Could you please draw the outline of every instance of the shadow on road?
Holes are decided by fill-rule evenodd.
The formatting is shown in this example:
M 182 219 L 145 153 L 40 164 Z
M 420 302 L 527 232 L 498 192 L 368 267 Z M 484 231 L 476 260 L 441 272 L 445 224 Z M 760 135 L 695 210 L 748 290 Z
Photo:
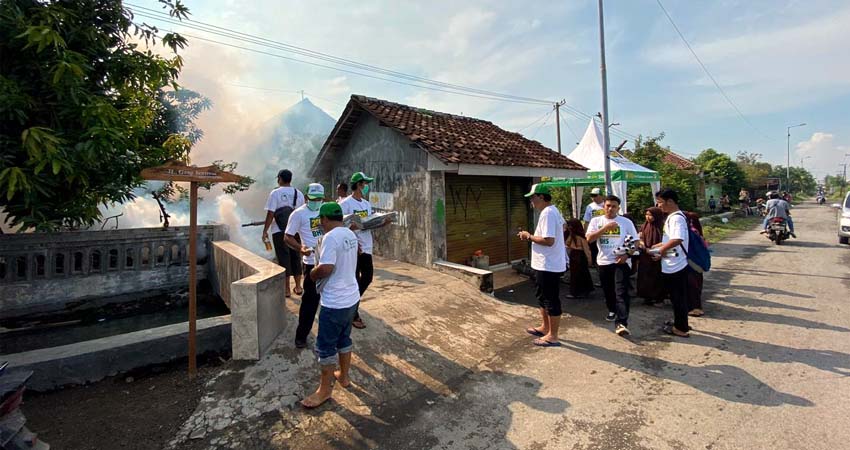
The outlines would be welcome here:
M 566 340 L 567 348 L 590 357 L 656 377 L 665 379 L 690 386 L 707 394 L 730 402 L 750 404 L 760 406 L 776 406 L 789 405 L 811 407 L 813 403 L 807 399 L 775 390 L 741 368 L 729 365 L 715 365 L 695 366 L 671 362 L 648 356 L 632 354 L 609 349 L 590 344 Z

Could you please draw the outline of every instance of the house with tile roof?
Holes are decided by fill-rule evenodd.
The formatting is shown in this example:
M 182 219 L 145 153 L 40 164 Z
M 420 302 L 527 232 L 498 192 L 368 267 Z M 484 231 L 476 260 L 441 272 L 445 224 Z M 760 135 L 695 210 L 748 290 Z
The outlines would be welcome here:
M 399 211 L 399 222 L 373 233 L 376 255 L 422 265 L 443 261 L 466 264 L 477 251 L 489 257 L 489 265 L 500 265 L 530 257 L 528 244 L 514 237 L 520 229 L 531 229 L 532 214 L 524 195 L 540 177 L 584 177 L 587 169 L 537 142 L 484 120 L 428 110 L 364 96 L 353 95 L 312 165 L 309 176 L 329 186 L 349 181 L 352 174 L 361 171 L 374 178 L 369 196 L 374 209 Z

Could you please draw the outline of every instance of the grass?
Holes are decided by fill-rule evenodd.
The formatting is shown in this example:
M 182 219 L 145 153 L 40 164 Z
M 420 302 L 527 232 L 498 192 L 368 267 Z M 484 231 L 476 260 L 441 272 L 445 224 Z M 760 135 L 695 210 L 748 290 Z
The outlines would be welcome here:
M 742 231 L 751 230 L 761 223 L 763 219 L 757 216 L 751 216 L 747 217 L 731 217 L 727 223 L 723 223 L 718 220 L 714 220 L 703 223 L 703 230 L 705 239 L 710 243 L 715 243 L 720 241 L 737 231 Z

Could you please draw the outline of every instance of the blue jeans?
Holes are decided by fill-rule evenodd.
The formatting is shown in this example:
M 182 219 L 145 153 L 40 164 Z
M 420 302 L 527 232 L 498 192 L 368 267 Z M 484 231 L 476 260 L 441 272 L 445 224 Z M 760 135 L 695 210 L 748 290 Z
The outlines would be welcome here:
M 347 308 L 337 309 L 321 306 L 319 314 L 317 339 L 315 351 L 318 357 L 318 361 L 320 365 L 334 365 L 338 364 L 338 354 L 351 352 L 353 345 L 350 336 L 353 318 L 358 306 L 359 303 Z
M 794 226 L 792 218 L 789 216 L 786 220 L 790 232 L 794 234 Z M 763 229 L 767 229 L 768 223 L 770 219 L 771 218 L 765 218 L 763 221 Z

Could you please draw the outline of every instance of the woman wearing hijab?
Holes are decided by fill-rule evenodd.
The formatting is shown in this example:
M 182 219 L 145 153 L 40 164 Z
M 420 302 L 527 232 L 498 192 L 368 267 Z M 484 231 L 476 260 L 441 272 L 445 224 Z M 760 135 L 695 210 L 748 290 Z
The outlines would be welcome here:
M 637 282 L 637 296 L 644 298 L 646 304 L 651 305 L 664 302 L 665 292 L 661 279 L 661 262 L 653 260 L 646 250 L 661 242 L 663 233 L 662 229 L 664 222 L 664 213 L 660 208 L 650 207 L 645 210 L 645 222 L 641 227 L 639 231 L 641 246 L 644 250 L 640 255 Z
M 585 297 L 594 290 L 593 283 L 589 270 L 589 266 L 591 259 L 591 253 L 589 245 L 585 237 L 583 227 L 580 221 L 575 218 L 571 218 L 567 223 L 567 228 L 566 232 L 568 235 L 565 242 L 569 259 L 570 281 L 570 297 L 575 298 Z
M 699 317 L 705 315 L 702 306 L 703 274 L 690 269 L 688 272 L 688 294 L 689 310 L 688 315 L 694 317 Z M 690 228 L 704 240 L 703 231 L 698 214 L 693 212 L 685 213 Z

